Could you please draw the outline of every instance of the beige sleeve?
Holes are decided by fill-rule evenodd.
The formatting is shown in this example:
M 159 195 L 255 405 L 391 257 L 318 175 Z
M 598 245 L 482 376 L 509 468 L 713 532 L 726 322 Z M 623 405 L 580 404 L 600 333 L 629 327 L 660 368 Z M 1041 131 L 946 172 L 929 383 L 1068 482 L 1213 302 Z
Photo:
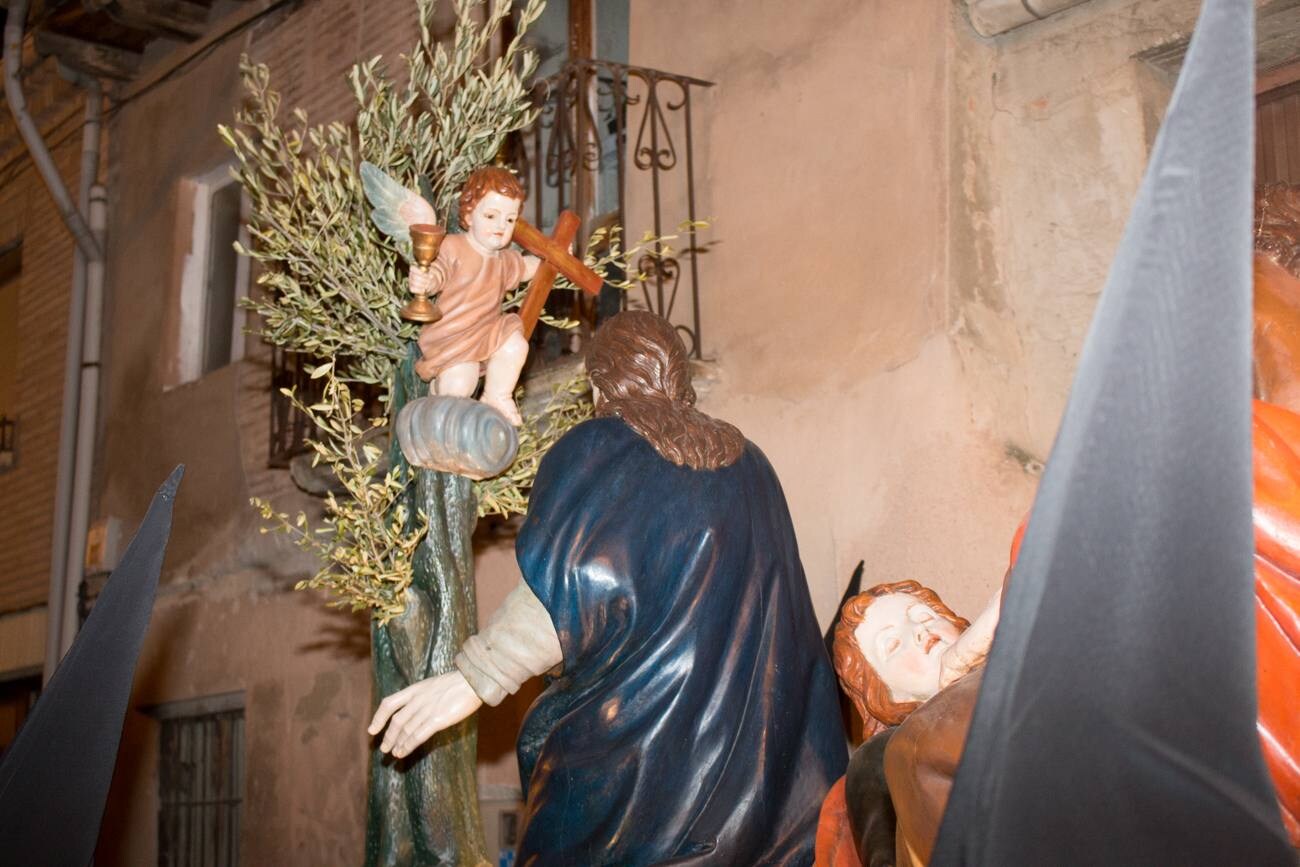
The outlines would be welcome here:
M 546 672 L 563 661 L 558 637 L 548 612 L 526 583 L 522 581 L 509 594 L 482 631 L 468 639 L 454 660 L 456 666 L 485 704 L 494 706 L 518 690 L 523 681 Z

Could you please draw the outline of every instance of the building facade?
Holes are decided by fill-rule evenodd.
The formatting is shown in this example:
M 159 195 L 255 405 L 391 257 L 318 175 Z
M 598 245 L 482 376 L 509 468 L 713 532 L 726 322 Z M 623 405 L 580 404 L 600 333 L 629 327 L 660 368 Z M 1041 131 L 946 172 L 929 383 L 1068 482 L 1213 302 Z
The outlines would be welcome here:
M 1085 0 L 1026 23 L 978 0 L 819 0 L 815 3 L 573 0 L 542 29 L 551 74 L 585 54 L 566 42 L 585 13 L 595 17 L 586 44 L 596 58 L 691 79 L 663 84 L 657 128 L 644 76 L 625 115 L 592 110 L 590 135 L 623 160 L 587 168 L 584 217 L 591 227 L 617 203 L 629 236 L 695 216 L 711 223 L 696 239 L 680 238 L 672 318 L 699 339 L 703 409 L 737 424 L 770 458 L 785 486 L 818 616 L 828 624 L 855 562 L 866 559 L 868 584 L 914 578 L 937 588 L 958 613 L 974 612 L 1002 579 L 1011 535 L 1029 505 L 1066 399 L 1073 368 L 1200 4 L 1192 0 Z M 274 358 L 237 305 L 251 277 L 243 262 L 223 255 L 240 230 L 241 197 L 228 183 L 229 154 L 215 133 L 241 103 L 240 56 L 267 63 L 285 109 L 301 106 L 314 121 L 349 120 L 354 106 L 344 75 L 353 62 L 382 53 L 394 69 L 417 36 L 411 0 L 220 1 L 193 20 L 119 34 L 106 91 L 101 177 L 107 190 L 102 366 L 90 508 L 92 545 L 84 575 L 88 605 L 169 470 L 186 463 L 162 584 L 139 668 L 96 863 L 176 863 L 185 846 L 211 846 L 220 863 L 341 864 L 362 859 L 370 691 L 368 622 L 292 589 L 315 565 L 282 539 L 262 534 L 250 497 L 270 498 L 286 511 L 319 508 L 272 459 Z M 74 243 L 7 117 L 0 118 L 0 415 L 14 423 L 0 450 L 0 741 L 6 744 L 36 690 L 44 657 L 60 412 Z M 76 187 L 85 96 L 57 74 L 55 57 L 74 62 L 55 15 L 36 15 L 23 64 L 26 95 L 66 184 Z M 1261 172 L 1289 181 L 1300 126 L 1290 126 L 1300 2 L 1260 3 Z M 528 693 L 481 714 L 480 779 L 486 797 L 507 803 L 518 794 L 512 744 Z M 476 553 L 482 617 L 518 580 L 508 533 L 484 533 Z M 656 153 L 694 174 L 690 184 L 649 184 Z M 689 89 L 691 115 L 672 109 Z

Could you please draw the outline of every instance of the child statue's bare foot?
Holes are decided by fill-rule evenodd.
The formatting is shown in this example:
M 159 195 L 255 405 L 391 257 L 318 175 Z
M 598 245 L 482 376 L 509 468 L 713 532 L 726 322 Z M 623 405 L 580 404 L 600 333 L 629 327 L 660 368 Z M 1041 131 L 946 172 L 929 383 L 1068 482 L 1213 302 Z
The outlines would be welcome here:
M 522 424 L 522 418 L 514 401 L 508 396 L 500 396 L 484 394 L 479 400 L 485 404 L 500 412 L 511 424 L 517 427 Z

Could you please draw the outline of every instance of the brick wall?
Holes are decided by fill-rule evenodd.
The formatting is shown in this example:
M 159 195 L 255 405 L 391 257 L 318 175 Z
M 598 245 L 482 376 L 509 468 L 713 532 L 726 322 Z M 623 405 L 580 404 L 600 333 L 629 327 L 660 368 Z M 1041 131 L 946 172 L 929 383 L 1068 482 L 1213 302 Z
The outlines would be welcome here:
M 0 614 L 43 604 L 47 595 L 66 341 L 68 300 L 71 286 L 74 244 L 44 184 L 24 150 L 5 105 L 0 126 L 0 248 L 19 238 L 22 243 L 22 272 L 19 279 L 17 368 L 16 373 L 17 463 L 0 476 Z M 30 105 L 48 141 L 58 143 L 52 154 L 69 189 L 76 190 L 81 138 L 76 132 L 84 108 L 80 93 L 58 80 L 47 62 L 26 80 Z

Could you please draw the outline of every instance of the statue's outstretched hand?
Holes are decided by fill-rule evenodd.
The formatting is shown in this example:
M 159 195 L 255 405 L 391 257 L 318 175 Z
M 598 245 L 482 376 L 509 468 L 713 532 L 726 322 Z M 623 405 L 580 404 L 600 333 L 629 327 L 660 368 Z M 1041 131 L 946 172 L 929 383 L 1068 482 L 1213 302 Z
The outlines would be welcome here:
M 384 732 L 380 750 L 399 758 L 405 757 L 435 734 L 465 719 L 482 705 L 482 701 L 459 670 L 420 681 L 383 699 L 380 703 L 367 731 L 372 736 Z
M 413 264 L 409 272 L 409 288 L 412 294 L 431 294 L 439 288 L 439 282 L 432 269 L 421 267 Z
M 947 649 L 941 657 L 938 690 L 942 690 L 984 663 L 987 654 L 972 651 L 968 648 L 955 644 Z
M 1000 588 L 968 629 L 962 633 L 955 643 L 944 651 L 941 661 L 939 686 L 941 690 L 985 663 L 987 659 L 1000 616 L 1002 593 Z

